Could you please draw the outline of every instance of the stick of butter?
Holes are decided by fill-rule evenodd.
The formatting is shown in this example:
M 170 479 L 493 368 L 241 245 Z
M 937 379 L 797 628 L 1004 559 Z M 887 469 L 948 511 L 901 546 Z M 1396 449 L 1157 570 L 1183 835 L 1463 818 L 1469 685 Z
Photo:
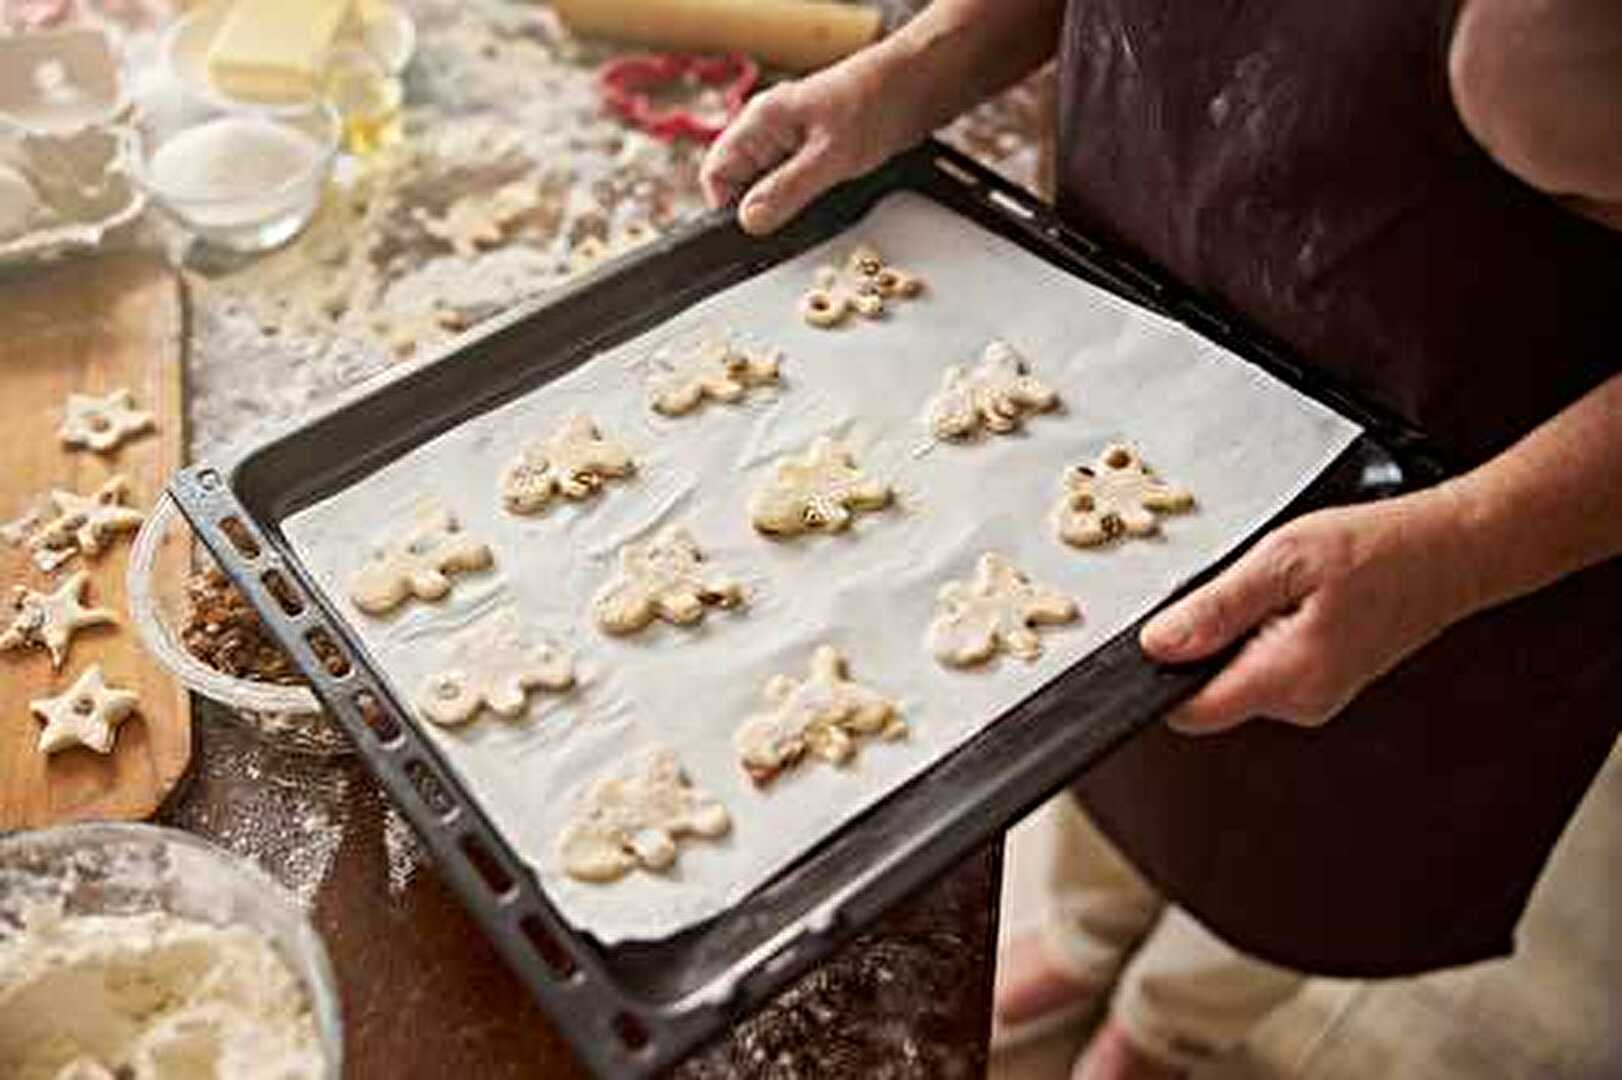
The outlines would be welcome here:
M 316 96 L 326 58 L 335 38 L 351 14 L 354 0 L 236 0 L 224 19 L 207 57 L 207 74 L 216 87 L 230 96 L 254 101 L 281 102 L 305 100 Z

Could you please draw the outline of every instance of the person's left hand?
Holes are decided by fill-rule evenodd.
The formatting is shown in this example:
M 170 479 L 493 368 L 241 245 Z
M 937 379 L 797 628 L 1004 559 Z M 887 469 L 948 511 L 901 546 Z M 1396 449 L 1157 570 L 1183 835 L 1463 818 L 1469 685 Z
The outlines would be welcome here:
M 1366 686 L 1472 609 L 1473 586 L 1458 509 L 1444 492 L 1432 491 L 1381 503 L 1315 512 L 1270 532 L 1230 568 L 1144 625 L 1139 644 L 1151 658 L 1168 664 L 1205 658 L 1250 635 L 1236 655 L 1212 680 L 1166 718 L 1174 729 L 1188 733 L 1214 733 L 1260 716 L 1303 726 L 1320 726 L 1340 711 Z

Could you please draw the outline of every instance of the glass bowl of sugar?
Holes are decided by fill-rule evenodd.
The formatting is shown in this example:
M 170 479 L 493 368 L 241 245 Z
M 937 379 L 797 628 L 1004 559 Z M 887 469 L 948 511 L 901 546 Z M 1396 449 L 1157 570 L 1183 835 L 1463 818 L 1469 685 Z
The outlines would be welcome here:
M 291 240 L 305 227 L 319 206 L 341 137 L 341 124 L 332 106 L 320 101 L 294 113 L 228 109 L 190 101 L 170 101 L 166 107 L 144 110 L 138 122 L 132 172 L 151 198 L 205 245 L 233 253 L 265 252 Z

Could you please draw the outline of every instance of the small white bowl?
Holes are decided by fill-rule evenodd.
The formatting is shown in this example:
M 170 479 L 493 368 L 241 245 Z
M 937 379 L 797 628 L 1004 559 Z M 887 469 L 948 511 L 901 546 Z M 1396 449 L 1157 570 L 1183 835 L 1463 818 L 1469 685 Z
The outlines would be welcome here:
M 251 864 L 197 837 L 176 830 L 136 824 L 93 824 L 57 827 L 0 837 L 0 937 L 10 936 L 40 904 L 68 915 L 136 915 L 159 912 L 220 927 L 242 926 L 263 934 L 302 984 L 310 1003 L 329 1079 L 342 1076 L 343 1036 L 337 981 L 324 944 L 302 909 L 280 886 Z

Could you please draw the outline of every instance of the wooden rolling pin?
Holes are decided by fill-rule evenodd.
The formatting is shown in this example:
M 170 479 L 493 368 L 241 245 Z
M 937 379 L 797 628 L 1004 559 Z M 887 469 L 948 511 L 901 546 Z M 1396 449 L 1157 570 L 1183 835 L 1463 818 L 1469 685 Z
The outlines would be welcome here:
M 882 14 L 875 8 L 812 0 L 553 0 L 553 7 L 574 33 L 632 42 L 663 49 L 702 52 L 741 52 L 752 56 L 768 65 L 794 71 L 807 71 L 825 66 L 876 40 L 881 30 Z

